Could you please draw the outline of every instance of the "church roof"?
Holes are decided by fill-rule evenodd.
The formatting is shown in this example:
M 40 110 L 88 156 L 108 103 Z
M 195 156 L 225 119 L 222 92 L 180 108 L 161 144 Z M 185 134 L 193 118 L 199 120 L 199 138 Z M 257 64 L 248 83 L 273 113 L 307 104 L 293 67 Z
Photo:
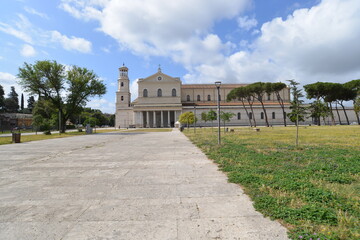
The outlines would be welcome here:
M 212 89 L 216 88 L 214 84 L 182 84 L 181 88 L 186 89 L 195 89 L 199 88 Z M 242 87 L 247 85 L 249 84 L 221 84 L 221 88 L 235 88 Z

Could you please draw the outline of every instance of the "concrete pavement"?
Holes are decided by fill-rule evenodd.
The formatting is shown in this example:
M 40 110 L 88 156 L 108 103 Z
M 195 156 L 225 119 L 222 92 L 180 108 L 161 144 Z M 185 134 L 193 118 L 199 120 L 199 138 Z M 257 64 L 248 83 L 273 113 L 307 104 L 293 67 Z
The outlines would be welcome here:
M 60 239 L 64 240 L 75 239 L 259 239 L 287 239 L 286 229 L 276 222 L 265 218 L 254 210 L 250 200 L 237 185 L 228 183 L 225 175 L 198 149 L 181 133 L 176 130 L 172 132 L 137 133 L 107 133 L 0 146 L 0 239 Z

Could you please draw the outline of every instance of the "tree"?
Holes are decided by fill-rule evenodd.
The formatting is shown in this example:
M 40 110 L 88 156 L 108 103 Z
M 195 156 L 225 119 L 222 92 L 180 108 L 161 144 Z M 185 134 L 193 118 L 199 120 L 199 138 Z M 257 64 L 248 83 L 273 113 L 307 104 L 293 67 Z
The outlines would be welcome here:
M 330 114 L 330 108 L 324 103 L 320 100 L 316 100 L 312 103 L 311 103 L 308 109 L 310 110 L 310 116 L 315 119 L 315 123 L 319 126 L 321 125 L 321 119 L 323 119 L 324 124 L 326 123 L 325 118 L 329 116 Z
M 13 86 L 11 86 L 11 90 L 9 94 L 8 93 L 8 98 L 5 99 L 4 105 L 6 112 L 15 113 L 17 113 L 19 108 L 19 104 L 18 95 L 15 90 L 15 87 Z
M 207 115 L 208 121 L 211 121 L 211 126 L 213 129 L 213 120 L 214 122 L 217 118 L 217 115 L 215 111 L 211 110 L 208 112 L 208 117 Z
M 227 96 L 227 100 L 228 102 L 232 100 L 236 99 L 240 100 L 245 111 L 249 121 L 249 124 L 252 128 L 252 119 L 250 119 L 250 116 L 248 110 L 245 105 L 245 100 L 248 98 L 246 89 L 244 87 L 240 87 L 238 88 L 232 89 Z M 255 122 L 255 126 L 256 128 L 256 124 Z
M 189 125 L 195 123 L 197 120 L 193 112 L 184 112 L 186 113 L 182 113 L 179 117 L 179 122 L 182 124 L 186 124 L 188 129 L 189 127 Z
M 4 98 L 5 93 L 2 85 L 0 85 L 0 112 L 3 112 L 5 107 L 4 105 L 5 103 L 5 96 Z
M 226 122 L 230 122 L 231 119 L 234 115 L 235 117 L 235 114 L 230 112 L 225 112 L 221 111 L 220 115 L 220 119 L 223 121 L 224 131 L 225 133 L 225 126 Z
M 34 96 L 30 96 L 27 101 L 27 108 L 28 108 L 31 113 L 33 109 L 35 104 L 35 100 Z
M 55 128 L 59 121 L 58 120 L 59 118 L 58 113 L 52 102 L 48 100 L 43 99 L 39 99 L 34 106 L 33 111 L 33 127 L 35 127 L 36 131 L 44 131 L 44 133 L 50 133 L 51 129 Z
M 21 103 L 20 108 L 23 112 L 24 108 L 24 96 L 22 92 L 21 97 Z
M 356 79 L 358 80 L 354 80 L 347 82 L 344 84 L 346 88 L 350 89 L 356 93 L 355 97 L 352 99 L 353 103 L 353 105 L 356 117 L 357 117 L 358 124 L 360 125 L 360 119 L 359 115 L 360 111 L 360 79 Z
M 81 111 L 82 107 L 89 101 L 89 98 L 96 96 L 100 96 L 106 93 L 106 87 L 94 72 L 84 68 L 73 66 L 69 70 L 65 70 L 65 66 L 54 61 L 37 61 L 34 65 L 32 64 L 24 63 L 23 67 L 19 69 L 18 78 L 20 79 L 19 83 L 25 90 L 31 94 L 38 94 L 39 98 L 51 101 L 54 107 L 59 113 L 61 124 L 60 132 L 65 132 L 65 125 L 70 116 Z
M 201 115 L 201 120 L 206 123 L 209 119 L 208 118 L 208 114 L 206 112 L 202 112 Z
M 264 94 L 265 95 L 267 87 L 267 84 L 262 82 L 256 82 L 245 87 L 249 90 L 250 95 L 252 95 L 252 97 L 258 100 L 261 104 L 265 117 L 266 126 L 269 127 L 269 124 L 266 109 L 264 105 L 263 98 Z
M 284 126 L 286 127 L 287 125 L 286 120 L 286 116 L 284 102 L 281 96 L 280 92 L 287 87 L 285 83 L 280 82 L 276 82 L 271 84 L 271 92 L 275 93 L 277 99 L 282 109 L 283 115 Z
M 304 96 L 303 95 L 300 89 L 296 86 L 300 84 L 299 83 L 293 80 L 288 80 L 290 84 L 292 96 L 291 106 L 290 109 L 292 110 L 288 115 L 291 121 L 295 120 L 296 126 L 296 146 L 298 146 L 299 130 L 299 119 L 304 119 L 306 113 L 305 108 L 301 105 L 303 104 L 303 100 L 299 99 Z

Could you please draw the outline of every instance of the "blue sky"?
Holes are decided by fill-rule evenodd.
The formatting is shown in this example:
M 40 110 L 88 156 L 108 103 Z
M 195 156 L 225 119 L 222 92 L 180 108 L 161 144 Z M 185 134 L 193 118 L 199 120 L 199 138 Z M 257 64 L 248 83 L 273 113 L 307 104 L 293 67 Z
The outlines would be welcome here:
M 180 77 L 183 83 L 212 83 L 219 80 L 225 83 L 249 83 L 257 81 L 284 81 L 291 78 L 303 84 L 319 81 L 343 82 L 360 78 L 360 1 L 356 0 L 215 0 L 184 0 L 180 1 L 158 0 L 60 0 L 54 1 L 32 0 L 3 0 L 0 12 L 0 84 L 4 86 L 6 95 L 14 84 L 18 93 L 23 92 L 16 82 L 16 74 L 24 62 L 33 63 L 37 60 L 54 60 L 67 65 L 75 65 L 92 69 L 107 84 L 107 94 L 100 98 L 92 99 L 88 105 L 108 113 L 115 113 L 115 97 L 118 68 L 124 63 L 128 67 L 133 99 L 137 96 L 136 87 L 136 79 L 146 77 L 156 72 L 160 63 L 163 72 L 175 77 Z

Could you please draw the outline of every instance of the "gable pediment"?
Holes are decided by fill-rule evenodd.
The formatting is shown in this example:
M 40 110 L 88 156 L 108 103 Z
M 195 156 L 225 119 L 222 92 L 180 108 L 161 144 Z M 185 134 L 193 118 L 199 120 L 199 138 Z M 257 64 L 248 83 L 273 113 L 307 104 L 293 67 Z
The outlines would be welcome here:
M 180 78 L 176 77 L 175 78 L 161 72 L 158 72 L 154 74 L 145 78 L 141 78 L 137 81 L 139 82 L 143 82 L 150 83 L 152 82 L 157 83 L 167 82 L 165 83 L 177 83 L 181 82 Z

